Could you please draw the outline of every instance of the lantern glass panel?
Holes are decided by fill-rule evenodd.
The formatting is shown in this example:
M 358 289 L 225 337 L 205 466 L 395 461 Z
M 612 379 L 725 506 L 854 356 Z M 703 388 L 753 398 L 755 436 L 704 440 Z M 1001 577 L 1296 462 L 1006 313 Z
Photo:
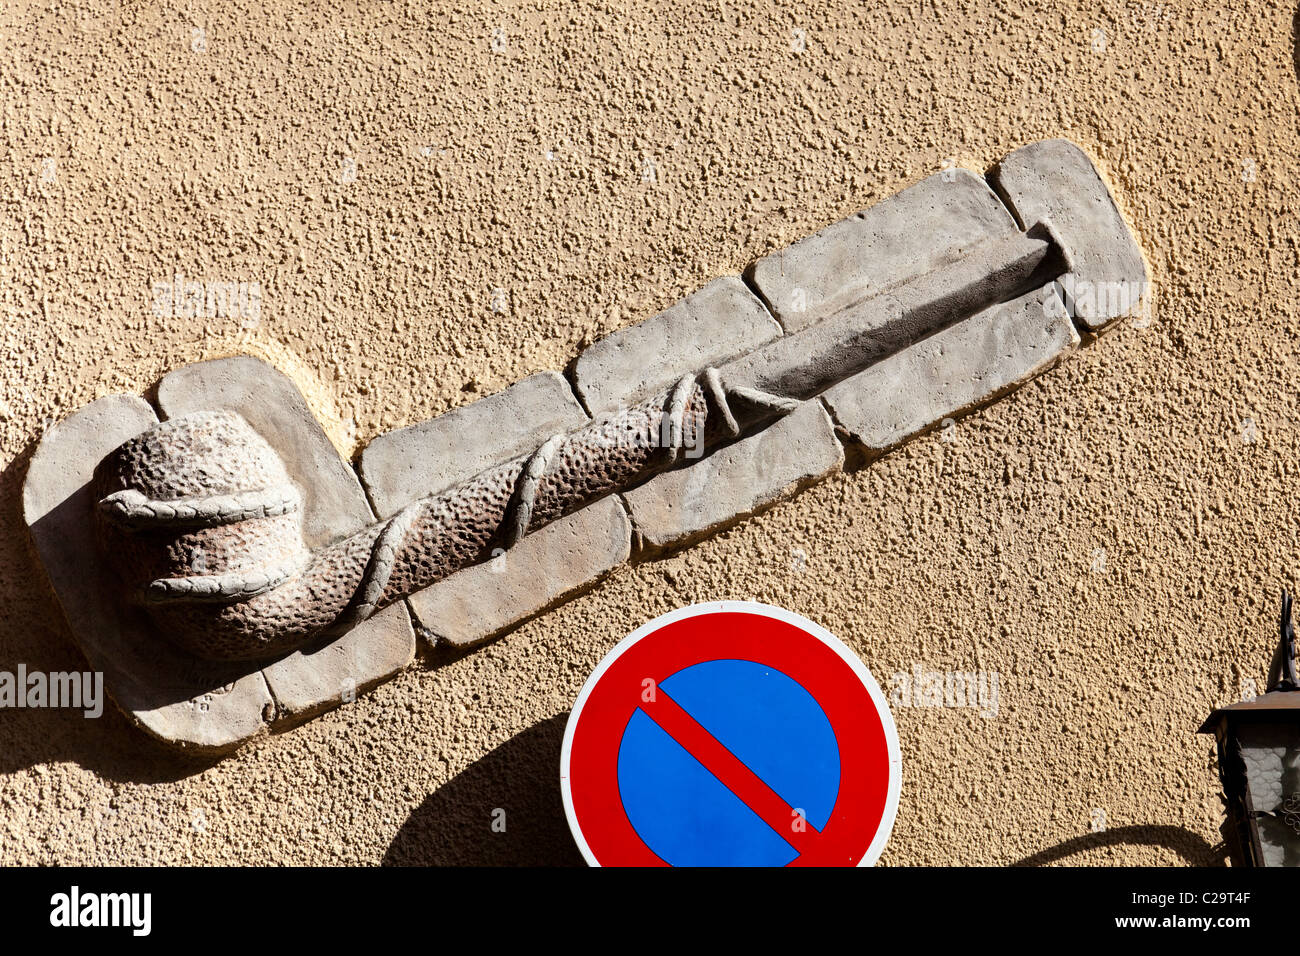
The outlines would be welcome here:
M 1247 788 L 1254 808 L 1264 866 L 1300 866 L 1300 724 L 1247 722 L 1238 726 L 1237 732 L 1246 769 Z

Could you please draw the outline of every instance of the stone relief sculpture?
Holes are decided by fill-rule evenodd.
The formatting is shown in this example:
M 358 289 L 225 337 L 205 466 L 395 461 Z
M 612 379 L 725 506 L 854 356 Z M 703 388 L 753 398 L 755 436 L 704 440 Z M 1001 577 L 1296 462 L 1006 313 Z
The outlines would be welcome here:
M 160 423 L 149 405 L 129 395 L 103 398 L 50 430 L 33 459 L 23 502 L 38 550 L 77 637 L 124 711 L 151 734 L 177 746 L 217 753 L 336 705 L 406 666 L 415 648 L 411 615 L 423 634 L 453 644 L 473 644 L 551 605 L 632 556 L 681 546 L 842 467 L 846 445 L 869 459 L 946 419 L 988 402 L 1036 374 L 1117 318 L 1149 304 L 1141 252 L 1098 172 L 1079 149 L 1058 139 L 1018 149 L 985 179 L 960 169 L 939 174 L 750 268 L 746 279 L 720 279 L 661 315 L 595 344 L 577 360 L 568 378 L 548 372 L 436 420 L 376 439 L 360 458 L 361 483 L 332 450 L 288 380 L 252 359 L 219 360 L 175 371 L 159 385 Z M 501 556 L 519 555 L 514 575 L 483 576 Z

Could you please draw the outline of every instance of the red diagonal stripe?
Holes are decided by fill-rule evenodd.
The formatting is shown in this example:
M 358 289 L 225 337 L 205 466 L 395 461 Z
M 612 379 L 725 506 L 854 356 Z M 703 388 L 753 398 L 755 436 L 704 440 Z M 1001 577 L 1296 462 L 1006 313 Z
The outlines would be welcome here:
M 820 835 L 806 819 L 801 821 L 802 830 L 795 830 L 795 810 L 757 775 L 660 688 L 655 688 L 655 701 L 643 704 L 642 709 L 649 717 L 800 854 L 812 848 Z

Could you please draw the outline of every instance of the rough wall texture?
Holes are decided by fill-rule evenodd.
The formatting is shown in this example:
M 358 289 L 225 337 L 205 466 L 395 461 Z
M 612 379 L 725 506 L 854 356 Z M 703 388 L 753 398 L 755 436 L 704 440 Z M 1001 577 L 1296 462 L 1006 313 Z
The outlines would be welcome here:
M 98 721 L 64 710 L 0 710 L 0 858 L 7 862 L 574 862 L 554 771 L 565 710 L 595 662 L 623 635 L 654 615 L 692 601 L 753 597 L 811 616 L 855 647 L 888 691 L 896 672 L 982 670 L 1000 675 L 996 717 L 968 708 L 895 707 L 905 765 L 899 819 L 881 863 L 1209 862 L 1219 814 L 1208 740 L 1192 734 L 1206 713 L 1264 678 L 1277 591 L 1300 563 L 1292 495 L 1296 462 L 1297 87 L 1292 4 L 1209 10 L 1145 3 L 929 4 L 456 5 L 412 2 L 394 11 L 341 6 L 9 4 L 0 15 L 4 164 L 0 166 L 0 273 L 3 475 L 0 485 L 1 670 L 83 668 L 23 534 L 17 489 L 43 424 L 109 392 L 144 390 L 182 363 L 243 351 L 261 354 L 295 378 L 342 451 L 562 363 L 589 342 L 661 310 L 704 285 L 953 163 L 979 171 L 1024 142 L 1062 135 L 1082 145 L 1104 169 L 1142 240 L 1159 293 L 1150 322 L 1129 322 L 1006 400 L 673 557 L 616 571 L 596 589 L 470 655 L 433 657 L 354 704 L 209 767 L 164 757 L 110 708 Z M 159 287 L 177 275 L 229 300 L 220 283 L 258 283 L 259 305 L 196 319 Z M 507 833 L 492 832 L 493 809 L 507 810 Z

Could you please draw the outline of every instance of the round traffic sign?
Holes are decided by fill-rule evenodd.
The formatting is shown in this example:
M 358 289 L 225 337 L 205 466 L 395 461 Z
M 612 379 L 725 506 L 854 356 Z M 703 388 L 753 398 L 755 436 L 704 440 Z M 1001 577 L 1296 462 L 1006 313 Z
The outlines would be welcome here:
M 900 758 L 896 731 L 883 694 L 869 671 L 850 649 L 817 624 L 783 609 L 753 602 L 722 602 L 688 606 L 650 621 L 617 645 L 599 664 L 582 689 L 566 725 L 561 761 L 561 784 L 566 817 L 582 854 L 591 865 L 865 865 L 877 860 L 894 822 L 900 785 Z

